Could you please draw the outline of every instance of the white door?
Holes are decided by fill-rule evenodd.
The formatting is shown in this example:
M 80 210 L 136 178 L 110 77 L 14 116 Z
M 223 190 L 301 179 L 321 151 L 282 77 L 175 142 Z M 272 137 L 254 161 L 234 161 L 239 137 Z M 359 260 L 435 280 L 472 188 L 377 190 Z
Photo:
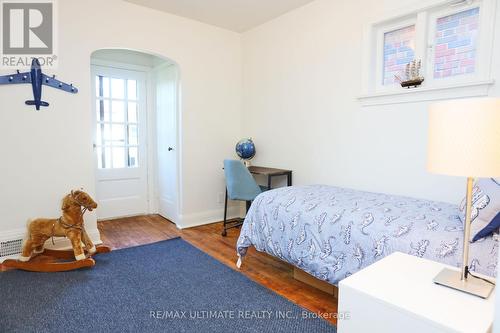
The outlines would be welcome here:
M 93 66 L 92 72 L 94 119 L 95 125 L 94 142 L 96 161 L 96 189 L 99 206 L 96 211 L 98 219 L 103 219 L 144 214 L 148 212 L 148 183 L 146 147 L 147 134 L 146 113 L 146 73 L 98 66 Z
M 158 175 L 159 214 L 175 223 L 177 220 L 177 211 L 178 203 L 177 199 L 178 187 L 177 159 L 178 153 L 177 148 L 177 136 L 178 84 L 178 75 L 177 66 L 173 65 L 163 65 L 155 69 L 156 83 L 157 139 Z

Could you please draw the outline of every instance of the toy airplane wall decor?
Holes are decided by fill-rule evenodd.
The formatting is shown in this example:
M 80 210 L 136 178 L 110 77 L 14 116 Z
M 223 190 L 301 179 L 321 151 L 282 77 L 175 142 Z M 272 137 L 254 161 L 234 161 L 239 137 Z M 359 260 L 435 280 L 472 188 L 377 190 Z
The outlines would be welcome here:
M 55 75 L 50 77 L 42 73 L 41 66 L 37 58 L 33 58 L 30 72 L 21 73 L 18 70 L 16 74 L 0 76 L 0 85 L 9 84 L 24 84 L 31 83 L 32 87 L 34 100 L 25 101 L 26 105 L 34 105 L 37 111 L 42 106 L 46 107 L 50 104 L 41 100 L 42 90 L 42 85 L 45 85 L 75 94 L 78 92 L 78 89 L 71 84 L 67 84 L 55 79 Z

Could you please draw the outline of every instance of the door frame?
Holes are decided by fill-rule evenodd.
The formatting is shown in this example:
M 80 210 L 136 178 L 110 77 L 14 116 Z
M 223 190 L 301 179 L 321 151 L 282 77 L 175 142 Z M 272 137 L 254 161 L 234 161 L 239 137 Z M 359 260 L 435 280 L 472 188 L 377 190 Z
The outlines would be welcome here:
M 147 181 L 148 203 L 148 214 L 158 214 L 159 193 L 158 188 L 158 167 L 156 137 L 156 126 L 151 126 L 156 120 L 156 98 L 154 74 L 155 70 L 164 66 L 176 66 L 177 75 L 176 90 L 176 122 L 175 145 L 174 150 L 176 162 L 176 188 L 174 189 L 176 201 L 176 212 L 172 222 L 179 226 L 182 203 L 182 167 L 181 155 L 182 149 L 180 137 L 181 137 L 181 89 L 180 68 L 176 63 L 157 55 L 157 57 L 164 59 L 166 63 L 151 67 L 130 64 L 107 60 L 91 58 L 91 80 L 95 80 L 93 66 L 99 66 L 132 71 L 136 71 L 144 73 L 146 77 L 146 122 L 147 140 L 146 144 L 147 158 Z M 95 130 L 93 128 L 91 141 L 93 145 L 95 138 Z M 93 149 L 94 172 L 97 160 Z M 91 103 L 94 103 L 94 98 L 91 93 Z M 93 124 L 95 116 L 93 113 L 92 118 Z M 142 52 L 146 54 L 156 55 L 146 52 Z M 97 176 L 94 174 L 94 181 Z

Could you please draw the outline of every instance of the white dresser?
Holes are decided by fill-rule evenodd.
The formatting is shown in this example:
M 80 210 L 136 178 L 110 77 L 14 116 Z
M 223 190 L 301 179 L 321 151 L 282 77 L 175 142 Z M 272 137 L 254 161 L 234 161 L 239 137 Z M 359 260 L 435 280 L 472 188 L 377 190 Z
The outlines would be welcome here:
M 396 252 L 343 280 L 339 283 L 339 314 L 338 333 L 412 333 L 457 332 L 483 333 L 491 332 L 494 314 L 495 292 L 486 300 L 445 287 L 434 284 L 432 279 L 446 266 L 435 262 Z

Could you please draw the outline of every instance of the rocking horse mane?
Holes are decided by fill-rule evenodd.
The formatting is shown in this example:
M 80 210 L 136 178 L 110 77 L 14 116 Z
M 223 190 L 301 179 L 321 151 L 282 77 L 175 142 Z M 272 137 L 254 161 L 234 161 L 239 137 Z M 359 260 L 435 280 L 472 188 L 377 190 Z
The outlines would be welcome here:
M 70 193 L 71 194 L 67 194 L 62 200 L 61 210 L 63 211 L 67 211 L 71 206 L 80 207 L 80 205 L 73 199 L 73 195 Z

